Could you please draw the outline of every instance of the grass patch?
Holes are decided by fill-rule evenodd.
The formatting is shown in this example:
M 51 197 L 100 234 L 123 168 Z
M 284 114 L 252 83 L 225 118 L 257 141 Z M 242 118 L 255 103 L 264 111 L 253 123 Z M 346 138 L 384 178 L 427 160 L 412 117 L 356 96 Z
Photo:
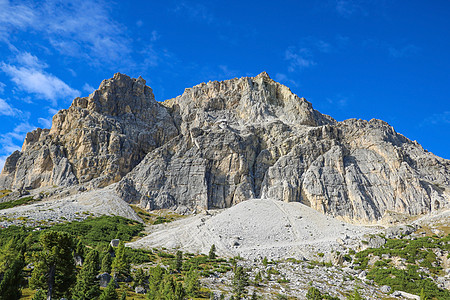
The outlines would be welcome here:
M 6 196 L 10 193 L 11 193 L 11 190 L 0 190 L 0 198 L 2 198 Z
M 130 205 L 130 206 L 146 224 L 153 225 L 161 224 L 164 223 L 168 223 L 184 217 L 185 216 L 181 215 L 177 214 L 172 211 L 166 209 L 149 212 L 143 209 L 136 205 Z
M 37 201 L 39 200 L 34 200 L 32 196 L 28 196 L 20 199 L 6 202 L 0 203 L 0 210 L 14 207 L 29 204 Z

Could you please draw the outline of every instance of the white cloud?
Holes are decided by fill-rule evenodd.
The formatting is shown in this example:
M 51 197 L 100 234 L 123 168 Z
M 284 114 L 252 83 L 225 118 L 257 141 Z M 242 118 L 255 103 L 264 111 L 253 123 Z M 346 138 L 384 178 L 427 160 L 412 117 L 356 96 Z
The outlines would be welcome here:
M 91 93 L 96 89 L 87 83 L 86 82 L 83 86 L 83 91 L 84 91 L 90 94 Z
M 0 94 L 3 94 L 4 93 L 4 89 L 6 85 L 4 83 L 0 82 Z
M 52 119 L 38 118 L 38 123 L 44 128 L 51 128 L 52 124 Z
M 16 126 L 12 132 L 9 132 L 0 136 L 0 168 L 2 169 L 5 161 L 8 156 L 12 153 L 17 150 L 21 150 L 21 146 L 16 143 L 22 143 L 24 139 L 27 132 L 34 130 L 36 126 L 31 125 L 27 122 L 23 122 Z
M 126 59 L 131 51 L 130 42 L 125 33 L 126 28 L 111 17 L 110 12 L 109 2 L 98 0 L 66 0 L 28 1 L 16 6 L 5 0 L 0 0 L 0 40 L 7 43 L 11 48 L 15 48 L 9 41 L 12 34 L 18 30 L 32 30 L 38 33 L 44 33 L 44 38 L 48 40 L 53 47 L 63 55 L 83 58 L 92 64 L 97 65 L 104 62 L 113 63 Z
M 424 120 L 420 125 L 421 127 L 424 126 L 431 125 L 450 124 L 450 111 L 445 111 L 443 112 L 438 114 L 434 114 L 431 116 L 425 119 Z
M 292 72 L 316 65 L 316 64 L 313 59 L 312 61 L 310 50 L 306 48 L 301 48 L 297 50 L 292 47 L 285 51 L 285 59 L 289 62 L 288 71 Z
M 5 100 L 0 98 L 0 115 L 9 116 L 16 116 L 22 113 L 21 112 L 21 111 L 10 106 Z
M 356 14 L 360 14 L 366 16 L 368 15 L 367 11 L 363 8 L 363 0 L 339 0 L 335 1 L 335 8 L 339 15 L 340 15 L 344 17 L 349 17 Z
M 80 92 L 70 87 L 60 79 L 51 74 L 47 73 L 44 71 L 28 67 L 18 67 L 3 63 L 1 69 L 10 76 L 12 81 L 17 85 L 19 89 L 27 92 L 36 94 L 39 97 L 51 101 L 55 106 L 58 99 L 69 97 L 70 98 L 79 97 Z
M 15 28 L 24 29 L 30 26 L 34 23 L 35 19 L 35 15 L 32 7 L 25 4 L 21 4 L 17 5 L 12 4 L 7 0 L 0 0 L 0 40 L 9 43 L 8 38 L 10 34 Z
M 389 46 L 388 52 L 389 50 L 389 55 L 395 58 L 396 58 L 410 57 L 415 55 L 420 52 L 420 48 L 414 45 L 410 44 L 400 48 L 390 47 Z
M 159 39 L 160 37 L 160 36 L 156 30 L 154 30 L 151 32 L 151 36 L 150 41 L 154 42 L 155 41 Z
M 291 84 L 295 86 L 298 86 L 298 84 L 293 80 L 289 78 L 288 77 L 286 74 L 282 73 L 276 73 L 275 76 L 275 80 L 278 82 L 286 84 Z
M 204 22 L 208 24 L 213 23 L 215 19 L 214 15 L 211 13 L 207 7 L 203 5 L 198 3 L 194 3 L 183 1 L 182 1 L 175 7 L 174 12 L 175 12 L 181 15 L 187 16 L 190 20 Z
M 345 96 L 339 95 L 336 96 L 332 98 L 328 98 L 326 99 L 329 104 L 333 106 L 341 108 L 346 107 L 349 101 L 349 98 Z
M 28 52 L 24 52 L 16 55 L 16 59 L 19 64 L 30 68 L 41 70 L 46 68 L 49 66 L 45 63 L 40 61 L 37 57 L 33 55 Z

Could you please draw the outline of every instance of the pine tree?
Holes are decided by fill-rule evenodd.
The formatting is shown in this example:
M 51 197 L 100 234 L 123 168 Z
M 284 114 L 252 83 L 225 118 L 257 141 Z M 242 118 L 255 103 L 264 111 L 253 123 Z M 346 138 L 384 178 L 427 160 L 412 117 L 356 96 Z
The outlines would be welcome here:
M 196 297 L 197 296 L 200 289 L 199 275 L 198 272 L 195 268 L 196 267 L 191 267 L 189 271 L 187 273 L 184 280 L 185 284 L 185 289 L 187 294 L 192 297 Z
M 215 259 L 216 257 L 216 249 L 215 244 L 213 244 L 210 249 L 208 257 L 210 258 L 208 259 Z
M 77 281 L 73 291 L 72 296 L 74 300 L 85 300 L 96 299 L 100 294 L 100 290 L 97 282 L 96 277 L 98 273 L 99 257 L 97 250 L 91 250 L 87 255 L 82 269 L 77 276 Z
M 146 275 L 142 268 L 139 268 L 134 272 L 133 277 L 134 283 L 134 287 L 138 287 L 139 286 L 144 287 L 145 283 Z
M 176 288 L 172 275 L 168 274 L 166 274 L 165 279 L 164 277 L 162 288 L 160 294 L 166 299 L 173 299 L 175 294 L 175 288 Z
M 259 272 L 255 275 L 254 284 L 255 286 L 259 286 L 259 284 L 260 284 L 262 280 L 262 276 L 260 271 L 257 271 Z
M 420 299 L 421 300 L 428 300 L 428 298 L 425 293 L 424 289 L 422 288 L 419 295 Z
M 24 263 L 23 259 L 15 259 L 10 265 L 9 269 L 5 272 L 2 280 L 0 283 L 0 300 L 15 300 L 20 298 L 22 294 L 21 290 L 22 272 L 23 266 L 24 268 Z
M 32 299 L 33 300 L 46 300 L 47 298 L 45 293 L 44 290 L 40 289 L 35 293 L 35 294 Z
M 98 299 L 99 300 L 118 300 L 118 295 L 115 289 L 116 283 L 114 280 L 115 279 L 111 279 L 105 290 L 103 292 Z
M 166 272 L 163 268 L 158 265 L 157 266 L 151 269 L 150 271 L 149 282 L 148 299 L 160 299 L 160 291 L 164 276 Z
M 112 272 L 118 276 L 118 277 L 125 278 L 129 275 L 130 271 L 130 264 L 127 257 L 125 247 L 123 242 L 121 241 L 117 249 L 115 258 L 114 259 L 112 265 Z
M 122 295 L 121 296 L 120 300 L 126 300 L 127 295 L 126 291 L 123 291 Z
M 51 231 L 45 231 L 40 235 L 39 242 L 41 246 L 41 251 L 35 253 L 33 257 L 35 264 L 30 281 L 30 287 L 34 289 L 42 289 L 47 290 L 47 299 L 60 298 L 68 295 L 70 289 L 75 281 L 75 266 L 73 256 L 73 251 L 74 245 L 72 237 L 68 233 Z
M 175 266 L 175 270 L 178 272 L 181 272 L 182 268 L 183 260 L 183 255 L 182 251 L 177 251 L 176 254 Z
M 108 252 L 106 252 L 103 257 L 101 263 L 101 272 L 111 273 L 111 269 L 112 261 L 111 254 Z
M 241 298 L 245 293 L 245 287 L 248 286 L 248 276 L 244 271 L 244 270 L 242 266 L 237 266 L 236 268 L 234 277 L 232 283 L 233 287 L 233 291 L 237 299 L 241 299 Z
M 186 294 L 185 289 L 184 289 L 182 284 L 180 282 L 176 284 L 174 296 L 174 300 L 182 300 L 186 299 Z

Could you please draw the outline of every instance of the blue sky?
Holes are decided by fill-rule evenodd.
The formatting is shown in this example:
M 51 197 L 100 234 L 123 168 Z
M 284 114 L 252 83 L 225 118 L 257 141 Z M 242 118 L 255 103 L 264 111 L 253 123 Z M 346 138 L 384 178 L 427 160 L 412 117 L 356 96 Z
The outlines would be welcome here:
M 113 76 L 116 71 L 135 77 L 141 75 L 153 89 L 157 100 L 161 101 L 181 94 L 184 89 L 204 81 L 256 75 L 265 70 L 274 79 L 290 87 L 295 93 L 311 102 L 316 109 L 340 121 L 348 118 L 383 119 L 405 136 L 422 144 L 424 148 L 450 160 L 450 1 L 353 1 L 347 0 L 313 1 L 170 1 L 14 1 L 0 0 L 0 168 L 11 151 L 20 149 L 25 133 L 37 127 L 46 128 L 51 127 L 51 118 L 59 109 L 68 108 L 74 97 L 87 95 L 97 88 L 102 80 Z

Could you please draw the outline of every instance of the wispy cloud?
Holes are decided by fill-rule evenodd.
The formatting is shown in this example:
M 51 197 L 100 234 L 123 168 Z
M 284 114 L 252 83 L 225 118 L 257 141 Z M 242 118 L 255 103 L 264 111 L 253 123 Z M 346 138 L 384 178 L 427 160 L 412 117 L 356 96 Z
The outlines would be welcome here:
M 209 24 L 213 22 L 214 22 L 215 18 L 211 11 L 205 6 L 201 4 L 183 1 L 182 1 L 177 4 L 177 5 L 173 11 L 178 14 L 188 17 L 190 20 L 204 22 Z
M 60 79 L 44 70 L 48 65 L 42 62 L 36 57 L 27 52 L 17 55 L 16 59 L 19 64 L 19 66 L 3 63 L 0 68 L 4 72 L 11 77 L 11 79 L 17 86 L 20 90 L 37 95 L 40 98 L 51 101 L 55 105 L 57 104 L 57 100 L 63 98 L 68 97 L 73 98 L 79 96 L 80 92 L 72 88 Z
M 90 94 L 91 93 L 96 89 L 87 83 L 86 82 L 83 86 L 83 91 L 84 91 Z
M 388 55 L 393 58 L 406 58 L 415 56 L 419 54 L 422 49 L 414 44 L 408 43 L 404 41 L 398 41 L 395 45 L 391 43 L 381 40 L 371 38 L 373 39 L 367 39 L 362 42 L 362 46 L 366 48 L 372 48 L 380 50 Z
M 298 86 L 297 82 L 289 78 L 286 74 L 282 73 L 276 73 L 275 76 L 275 80 L 278 82 L 288 85 Z
M 368 14 L 366 9 L 364 9 L 363 2 L 365 1 L 351 0 L 338 0 L 336 1 L 332 1 L 334 2 L 334 6 L 338 14 L 344 17 L 349 17 L 356 14 L 367 16 Z
M 66 1 L 58 0 L 36 1 L 28 1 L 18 5 L 12 4 L 6 0 L 0 0 L 0 40 L 9 43 L 9 38 L 14 31 L 30 29 L 43 34 L 53 47 L 62 54 L 66 56 L 80 57 L 94 65 L 105 62 L 112 63 L 126 59 L 131 51 L 130 42 L 126 35 L 126 28 L 111 17 L 108 2 L 100 0 L 72 0 Z
M 0 98 L 0 115 L 9 116 L 13 116 L 13 117 L 21 114 L 22 112 L 19 110 L 15 108 L 14 108 L 10 105 L 3 99 Z
M 334 97 L 326 99 L 329 105 L 340 108 L 346 107 L 348 105 L 349 99 L 348 97 L 339 94 Z
M 399 48 L 391 47 L 389 47 L 388 50 L 390 56 L 396 58 L 410 57 L 415 55 L 419 53 L 421 49 L 418 47 L 414 45 L 410 44 L 407 45 Z
M 12 4 L 7 0 L 0 0 L 0 40 L 9 43 L 8 38 L 11 32 L 15 29 L 24 29 L 30 26 L 32 26 L 35 20 L 35 14 L 32 6 L 27 5 L 23 3 L 18 5 Z
M 430 125 L 435 125 L 450 124 L 450 111 L 445 111 L 443 112 L 438 114 L 434 114 L 431 116 L 426 118 L 421 122 L 420 127 L 422 127 Z
M 3 169 L 3 166 L 6 159 L 11 153 L 17 150 L 22 150 L 20 145 L 23 141 L 27 132 L 34 130 L 36 126 L 31 125 L 27 122 L 22 122 L 15 127 L 13 131 L 0 135 L 0 169 Z
M 50 128 L 52 124 L 52 120 L 50 117 L 49 119 L 43 118 L 38 118 L 38 123 L 44 128 Z
M 6 85 L 4 83 L 0 82 L 0 94 L 3 94 L 4 92 L 5 87 Z
M 288 69 L 289 72 L 293 72 L 297 70 L 300 70 L 316 65 L 316 62 L 312 59 L 312 55 L 310 50 L 306 48 L 301 48 L 297 49 L 293 47 L 291 47 L 285 51 L 285 59 L 289 62 Z

